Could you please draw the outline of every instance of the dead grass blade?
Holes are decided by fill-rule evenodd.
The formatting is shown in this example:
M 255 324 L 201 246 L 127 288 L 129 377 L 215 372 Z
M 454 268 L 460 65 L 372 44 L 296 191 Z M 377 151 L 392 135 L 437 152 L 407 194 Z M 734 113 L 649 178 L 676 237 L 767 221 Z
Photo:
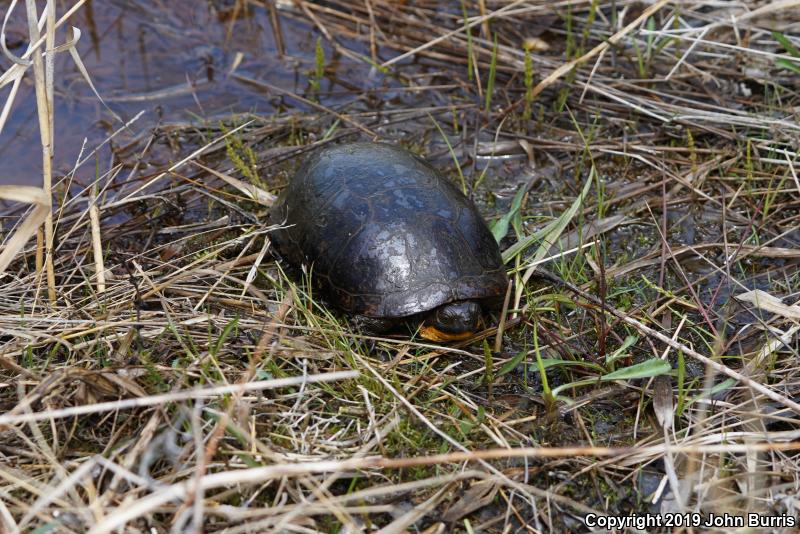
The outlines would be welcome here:
M 621 30 L 613 35 L 606 41 L 600 44 L 582 56 L 564 64 L 551 73 L 535 86 L 532 90 L 532 96 L 535 97 L 557 80 L 576 67 L 603 52 L 611 46 L 616 44 L 650 17 L 672 1 L 670 0 L 661 0 L 651 5 L 646 9 L 635 19 Z
M 50 199 L 43 189 L 30 186 L 0 186 L 0 199 L 22 202 L 34 205 L 34 209 L 22 221 L 16 230 L 6 242 L 0 254 L 0 276 L 4 273 L 13 259 L 25 246 L 28 241 L 35 233 L 51 212 Z
M 45 6 L 47 21 L 45 38 L 47 46 L 45 51 L 46 63 L 42 61 L 42 56 L 34 49 L 33 60 L 34 77 L 41 145 L 42 145 L 43 181 L 42 191 L 48 198 L 52 198 L 52 174 L 54 131 L 53 72 L 53 55 L 55 24 L 55 7 L 54 0 L 48 0 Z M 37 239 L 37 256 L 42 256 L 44 260 L 49 302 L 54 305 L 56 298 L 55 273 L 53 263 L 53 253 L 54 239 L 52 210 L 48 209 L 44 221 L 44 239 Z M 40 38 L 37 10 L 35 0 L 26 0 L 29 34 L 31 42 L 38 42 Z
M 800 321 L 800 306 L 796 305 L 786 305 L 778 298 L 760 289 L 757 289 L 736 295 L 736 299 L 740 301 L 749 303 L 753 305 L 757 308 L 795 321 Z
M 354 371 L 341 371 L 316 375 L 249 382 L 240 384 L 210 388 L 200 388 L 181 392 L 122 400 L 105 402 L 75 407 L 16 415 L 0 415 L 0 425 L 10 425 L 28 422 L 58 419 L 83 415 L 151 406 L 191 399 L 209 398 L 233 393 L 240 394 L 244 392 L 295 386 L 301 384 L 344 380 L 356 378 L 360 373 Z
M 218 171 L 205 166 L 193 160 L 192 164 L 217 177 L 240 191 L 252 200 L 267 207 L 271 207 L 274 203 L 277 197 L 269 192 L 262 189 L 254 184 L 244 182 L 227 174 Z

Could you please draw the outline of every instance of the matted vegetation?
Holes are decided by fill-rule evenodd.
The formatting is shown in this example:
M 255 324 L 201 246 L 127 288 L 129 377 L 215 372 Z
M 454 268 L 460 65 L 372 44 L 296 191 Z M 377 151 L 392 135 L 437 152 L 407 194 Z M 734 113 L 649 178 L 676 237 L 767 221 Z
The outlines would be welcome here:
M 0 531 L 261 532 L 446 532 L 585 531 L 584 517 L 676 512 L 760 517 L 778 533 L 797 517 L 800 375 L 800 181 L 798 177 L 800 2 L 493 1 L 235 2 L 226 7 L 232 20 L 255 8 L 271 10 L 279 51 L 282 20 L 299 20 L 320 37 L 307 64 L 308 88 L 299 95 L 233 66 L 230 78 L 280 101 L 273 116 L 237 115 L 225 120 L 142 129 L 135 120 L 117 126 L 114 163 L 87 171 L 89 156 L 52 188 L 52 238 L 19 242 L 44 217 L 51 188 L 0 189 L 2 198 L 38 205 L 29 212 L 10 204 L 0 222 L 8 264 L 0 285 Z M 419 342 L 413 333 L 380 338 L 364 335 L 315 293 L 312 274 L 292 272 L 272 256 L 264 214 L 305 153 L 326 143 L 357 139 L 394 141 L 425 155 L 475 199 L 492 224 L 515 282 L 506 308 L 467 344 L 440 346 Z M 371 68 L 371 80 L 344 103 L 330 88 L 342 84 L 333 60 Z

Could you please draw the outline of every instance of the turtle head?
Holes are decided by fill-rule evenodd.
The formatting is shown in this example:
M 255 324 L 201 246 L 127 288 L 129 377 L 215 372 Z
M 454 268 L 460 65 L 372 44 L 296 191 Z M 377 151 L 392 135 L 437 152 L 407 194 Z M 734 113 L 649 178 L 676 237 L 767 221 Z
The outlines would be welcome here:
M 420 334 L 423 338 L 433 341 L 453 341 L 469 338 L 477 329 L 481 314 L 481 306 L 475 301 L 458 301 L 445 304 L 433 310 L 420 329 Z

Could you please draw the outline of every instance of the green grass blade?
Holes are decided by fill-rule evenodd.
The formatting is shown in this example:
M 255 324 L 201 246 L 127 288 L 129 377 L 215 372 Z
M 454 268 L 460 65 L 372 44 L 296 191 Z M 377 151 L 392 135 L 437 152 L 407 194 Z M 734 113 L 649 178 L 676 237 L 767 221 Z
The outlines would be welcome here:
M 556 243 L 567 226 L 575 216 L 586 198 L 596 175 L 596 170 L 594 165 L 591 170 L 581 193 L 575 200 L 571 206 L 557 219 L 547 227 L 548 231 L 544 236 L 539 247 L 529 262 L 529 266 L 522 279 L 522 283 L 516 288 L 516 302 L 518 302 L 524 287 L 532 275 L 538 263 L 547 256 L 552 245 Z M 504 260 L 508 261 L 512 256 L 507 259 L 504 255 Z
M 521 351 L 505 364 L 502 367 L 497 374 L 497 378 L 510 372 L 520 364 L 527 354 L 526 351 Z
M 485 98 L 485 111 L 489 113 L 493 94 L 496 74 L 498 44 L 497 33 L 494 34 L 494 42 L 490 66 L 489 77 L 487 83 Z
M 800 50 L 786 37 L 781 33 L 773 30 L 772 34 L 773 38 L 791 55 L 797 58 L 800 58 Z
M 622 380 L 627 380 L 652 377 L 665 374 L 671 372 L 671 365 L 667 361 L 655 358 L 643 362 L 626 367 L 600 377 L 601 381 Z
M 602 373 L 604 370 L 602 366 L 588 361 L 578 360 L 566 360 L 555 358 L 541 358 L 542 368 L 547 369 L 555 367 L 582 367 L 595 370 Z
M 459 176 L 462 192 L 467 197 L 467 191 L 466 182 L 460 163 L 452 145 L 446 134 L 432 115 L 429 112 L 428 115 L 445 142 L 456 167 Z
M 509 211 L 492 225 L 491 231 L 497 242 L 500 242 L 507 234 L 511 221 L 519 212 L 526 190 L 523 188 L 518 191 L 513 199 Z
M 691 404 L 699 400 L 712 397 L 734 386 L 738 381 L 732 378 L 728 378 L 712 387 L 711 389 L 700 394 L 692 398 L 687 404 Z
M 638 336 L 627 336 L 620 347 L 611 354 L 606 356 L 606 365 L 610 365 L 615 361 L 623 357 L 628 353 L 624 352 L 631 346 L 635 344 L 638 340 Z
M 791 61 L 784 58 L 778 58 L 776 61 L 776 65 L 792 71 L 796 73 L 800 73 L 800 65 L 796 64 Z

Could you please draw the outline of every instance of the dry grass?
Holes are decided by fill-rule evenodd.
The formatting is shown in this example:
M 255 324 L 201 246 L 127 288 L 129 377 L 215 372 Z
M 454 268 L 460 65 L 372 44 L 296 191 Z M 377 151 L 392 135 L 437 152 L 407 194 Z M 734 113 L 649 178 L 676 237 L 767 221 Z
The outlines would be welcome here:
M 387 83 L 334 106 L 326 100 L 337 69 L 308 57 L 305 67 L 331 80 L 302 95 L 238 72 L 229 80 L 278 97 L 291 109 L 271 117 L 232 117 L 230 124 L 172 125 L 152 131 L 132 120 L 114 134 L 126 149 L 70 196 L 53 198 L 53 307 L 48 301 L 30 237 L 49 209 L 48 188 L 0 189 L 0 197 L 40 206 L 30 212 L 7 209 L 0 269 L 0 531 L 117 532 L 303 532 L 584 531 L 583 517 L 678 511 L 798 519 L 800 383 L 800 182 L 797 177 L 798 97 L 800 2 L 477 1 L 442 12 L 439 2 L 235 2 L 234 17 L 265 8 L 282 51 L 281 19 L 308 23 L 344 60 L 370 68 Z M 507 316 L 462 346 L 435 346 L 402 336 L 379 338 L 360 335 L 344 317 L 325 307 L 302 276 L 286 275 L 272 257 L 263 214 L 304 153 L 328 142 L 359 138 L 395 140 L 424 153 L 459 180 L 505 233 L 502 243 L 516 287 Z M 171 150 L 171 162 L 154 173 L 141 170 L 156 145 Z M 65 179 L 85 174 L 85 156 Z M 7 73 L 0 79 L 15 92 L 18 79 Z

